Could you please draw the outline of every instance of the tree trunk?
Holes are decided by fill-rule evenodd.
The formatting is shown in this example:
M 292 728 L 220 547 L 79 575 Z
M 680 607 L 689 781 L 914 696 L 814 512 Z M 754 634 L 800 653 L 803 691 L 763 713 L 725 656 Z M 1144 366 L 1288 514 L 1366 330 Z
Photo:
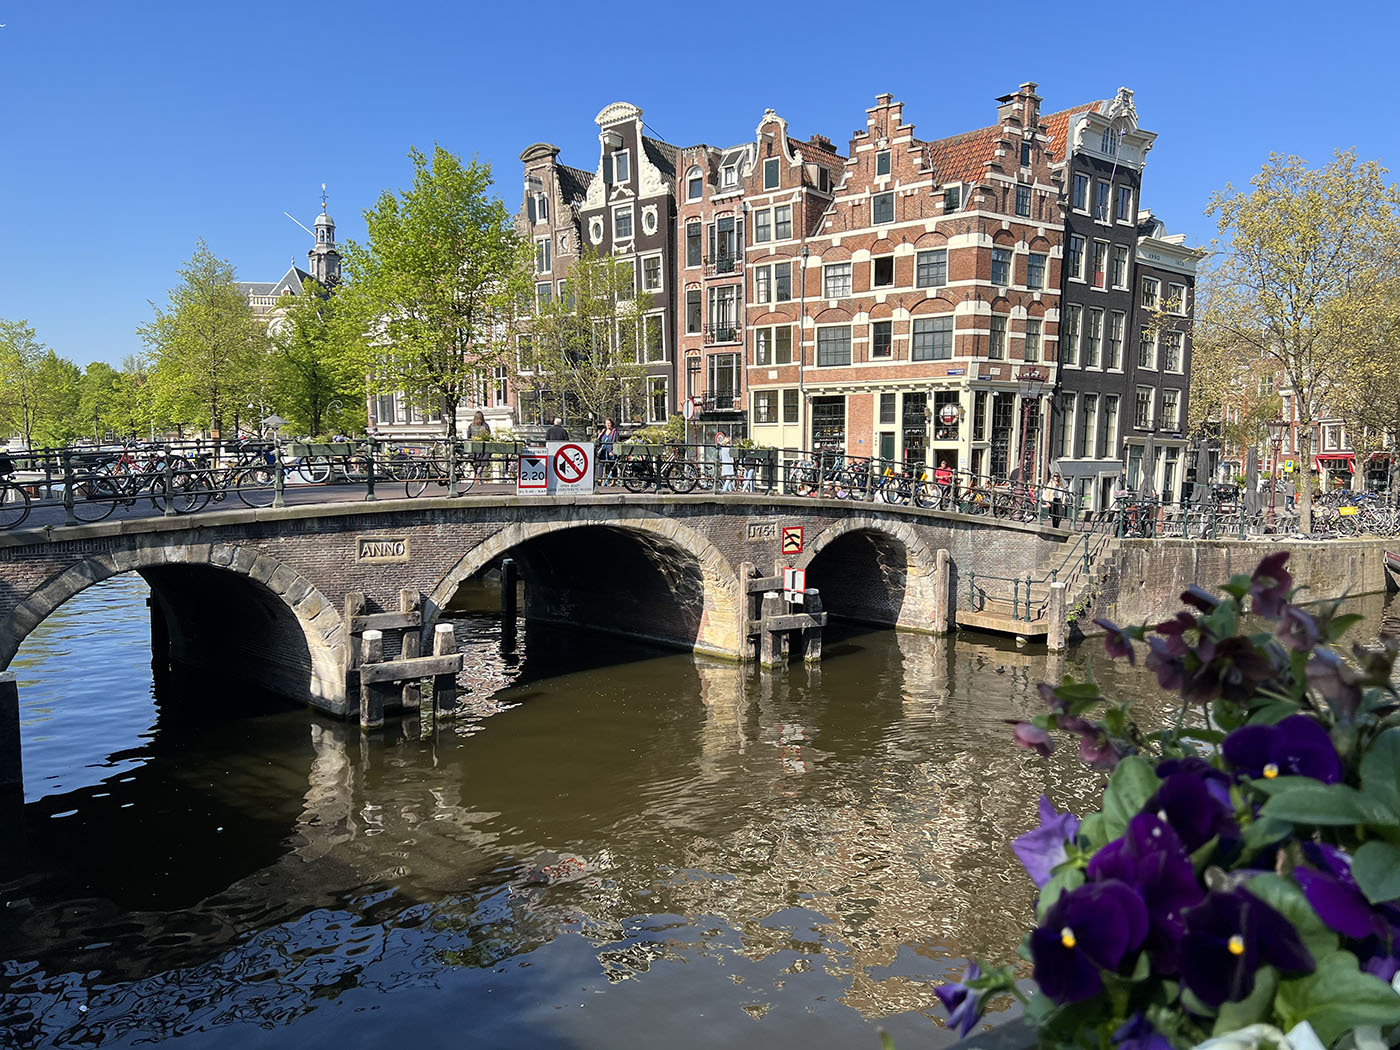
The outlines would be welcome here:
M 1311 532 L 1314 482 L 1313 473 L 1313 455 L 1312 451 L 1313 433 L 1311 421 L 1300 421 L 1298 429 L 1299 439 L 1299 468 L 1298 503 L 1300 522 L 1300 530 L 1305 534 Z
M 449 441 L 455 441 L 457 437 L 457 410 L 459 399 L 451 392 L 443 390 L 444 408 L 444 418 L 446 430 L 446 436 Z

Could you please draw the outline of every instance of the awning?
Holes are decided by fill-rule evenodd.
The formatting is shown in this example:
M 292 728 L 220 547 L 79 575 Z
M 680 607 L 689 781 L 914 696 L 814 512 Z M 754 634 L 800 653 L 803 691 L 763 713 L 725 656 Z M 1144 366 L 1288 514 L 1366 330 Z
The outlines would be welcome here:
M 1329 464 L 1333 466 L 1345 465 L 1348 470 L 1354 471 L 1355 453 L 1348 452 L 1346 453 L 1320 453 L 1315 456 L 1315 466 L 1321 468 Z

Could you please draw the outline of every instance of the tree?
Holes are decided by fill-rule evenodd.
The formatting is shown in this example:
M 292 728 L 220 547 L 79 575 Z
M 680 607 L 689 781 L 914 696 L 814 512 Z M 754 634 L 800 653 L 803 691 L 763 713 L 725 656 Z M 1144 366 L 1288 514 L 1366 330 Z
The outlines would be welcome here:
M 1400 280 L 1392 280 L 1372 299 L 1372 307 L 1360 320 L 1367 334 L 1362 343 L 1363 352 L 1353 362 L 1351 374 L 1341 390 L 1336 411 L 1346 422 L 1353 447 L 1360 460 L 1353 481 L 1358 485 L 1364 482 L 1365 468 L 1371 454 L 1388 447 L 1390 454 L 1388 492 L 1392 501 L 1400 495 Z
M 568 416 L 585 415 L 598 423 L 604 418 L 625 419 L 625 406 L 641 404 L 645 396 L 646 373 L 641 363 L 661 356 L 661 317 L 649 314 L 651 296 L 635 291 L 636 277 L 631 263 L 597 255 L 589 248 L 568 271 L 566 296 L 539 304 L 521 334 L 521 367 L 533 369 L 536 401 L 541 407 L 541 423 L 557 414 Z
M 48 349 L 37 340 L 35 330 L 25 320 L 13 321 L 0 319 L 0 426 L 5 436 L 19 435 L 26 447 L 32 447 L 34 431 L 39 410 L 39 396 L 36 373 L 38 362 Z
M 352 334 L 343 324 L 338 296 L 311 280 L 305 280 L 300 295 L 286 295 L 277 303 L 282 314 L 269 325 L 269 337 L 274 352 L 272 388 L 277 409 L 305 434 L 320 435 L 331 429 L 350 429 L 344 425 L 353 419 L 363 425 L 364 405 L 364 367 Z
M 1277 368 L 1282 387 L 1293 396 L 1299 430 L 1300 458 L 1305 470 L 1313 464 L 1313 426 L 1345 398 L 1346 387 L 1368 349 L 1368 330 L 1373 326 L 1379 291 L 1396 275 L 1400 243 L 1400 193 L 1382 180 L 1386 170 L 1374 162 L 1360 162 L 1351 150 L 1337 153 L 1323 169 L 1309 169 L 1300 158 L 1271 155 L 1246 192 L 1227 187 L 1211 197 L 1207 214 L 1217 216 L 1218 230 L 1229 240 L 1220 261 L 1218 293 L 1199 318 L 1203 336 L 1241 359 L 1269 359 Z M 1306 531 L 1311 526 L 1312 486 L 1300 485 L 1301 525 Z
M 348 281 L 339 293 L 359 326 L 374 388 L 402 391 L 424 408 L 444 410 L 449 437 L 455 437 L 457 406 L 510 358 L 509 319 L 513 302 L 530 286 L 526 265 L 528 246 L 514 231 L 512 219 L 499 197 L 488 195 L 492 183 L 489 165 L 474 160 L 465 165 L 453 154 L 435 145 L 431 159 L 415 149 L 409 155 L 415 168 L 413 186 L 399 195 L 386 189 L 366 215 L 368 244 L 346 243 L 345 265 Z
M 82 372 L 76 364 L 48 350 L 36 362 L 34 373 L 36 408 L 33 424 L 33 439 L 46 448 L 65 445 L 80 433 L 78 413 Z
M 137 330 L 154 356 L 150 387 L 159 411 L 177 422 L 206 421 L 210 431 L 222 431 L 223 418 L 258 391 L 262 371 L 266 367 L 265 336 L 236 282 L 233 266 L 217 258 L 200 239 L 191 258 L 180 271 L 181 283 L 169 293 L 169 305 L 163 310 L 152 303 L 155 319 Z

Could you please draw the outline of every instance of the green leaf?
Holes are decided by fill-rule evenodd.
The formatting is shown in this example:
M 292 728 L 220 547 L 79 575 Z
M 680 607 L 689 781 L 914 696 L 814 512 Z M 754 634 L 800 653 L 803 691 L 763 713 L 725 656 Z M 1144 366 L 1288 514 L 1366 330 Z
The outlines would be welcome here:
M 1157 789 L 1160 782 L 1151 765 L 1139 756 L 1129 756 L 1121 761 L 1115 770 L 1105 791 L 1103 808 L 1105 832 L 1110 840 L 1119 837 L 1124 833 L 1131 818 L 1141 812 L 1143 806 Z
M 1320 786 L 1321 782 L 1312 777 L 1294 776 L 1283 776 L 1272 779 L 1264 778 L 1249 780 L 1249 786 L 1267 795 L 1278 795 L 1298 788 Z
M 1251 856 L 1289 836 L 1294 829 L 1291 823 L 1265 818 L 1261 818 L 1248 825 L 1244 830 L 1243 838 L 1246 855 Z
M 1218 744 L 1223 741 L 1226 734 L 1219 730 L 1213 729 L 1190 727 L 1185 727 L 1177 731 L 1176 735 L 1181 738 L 1196 740 L 1211 744 Z
M 1052 875 L 1050 880 L 1041 891 L 1037 907 L 1037 917 L 1043 917 L 1063 892 L 1077 888 L 1085 883 L 1085 871 L 1078 867 L 1063 867 Z
M 1337 935 L 1325 925 L 1312 909 L 1300 888 L 1292 882 L 1272 873 L 1265 873 L 1252 878 L 1246 887 L 1250 893 L 1282 914 L 1295 928 L 1315 960 L 1323 958 L 1336 950 L 1338 945 Z
M 1090 851 L 1096 851 L 1109 841 L 1105 818 L 1103 812 L 1096 812 L 1082 819 L 1079 835 L 1088 843 Z
M 1296 703 L 1281 701 L 1272 701 L 1252 710 L 1248 720 L 1252 723 L 1260 723 L 1268 725 L 1273 725 L 1292 715 L 1299 713 L 1300 708 Z
M 1363 790 L 1384 804 L 1393 814 L 1400 815 L 1400 728 L 1391 728 L 1381 733 L 1371 742 L 1362 759 L 1360 769 Z
M 1337 641 L 1347 630 L 1364 619 L 1364 615 L 1352 613 L 1332 617 L 1326 626 L 1326 642 L 1331 643 Z
M 1364 844 L 1355 852 L 1351 870 L 1353 878 L 1371 903 L 1378 904 L 1400 898 L 1400 848 L 1388 842 L 1374 840 Z
M 1272 966 L 1263 966 L 1256 972 L 1254 990 L 1243 1000 L 1223 1003 L 1212 1032 L 1213 1037 L 1223 1035 L 1255 1023 L 1266 1021 L 1270 1017 L 1273 1000 L 1280 980 L 1277 972 Z
M 1378 827 L 1400 827 L 1400 815 L 1379 801 L 1343 784 L 1327 784 L 1314 787 L 1302 787 L 1272 797 L 1261 810 L 1263 816 L 1295 823 L 1323 826 L 1372 825 Z
M 1386 983 L 1359 970 L 1355 956 L 1348 952 L 1338 951 L 1322 959 L 1313 973 L 1305 977 L 1281 982 L 1275 1001 L 1275 1007 L 1282 1020 L 1281 1029 L 1288 1030 L 1305 1020 L 1311 1024 L 1324 1046 L 1330 1045 L 1343 1034 L 1361 1025 L 1372 1024 L 1384 1026 L 1400 1022 L 1400 996 Z

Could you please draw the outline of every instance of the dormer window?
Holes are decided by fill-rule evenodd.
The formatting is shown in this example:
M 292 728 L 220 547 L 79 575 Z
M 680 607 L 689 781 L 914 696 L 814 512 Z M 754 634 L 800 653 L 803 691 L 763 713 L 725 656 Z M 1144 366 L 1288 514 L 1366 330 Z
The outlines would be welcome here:
M 960 185 L 952 185 L 944 188 L 944 213 L 956 212 L 961 207 L 961 189 Z
M 542 193 L 530 194 L 527 200 L 527 209 L 529 221 L 535 223 L 547 222 L 549 217 L 548 200 L 547 196 Z
M 614 155 L 614 175 L 616 184 L 625 184 L 630 181 L 630 153 L 626 150 L 619 150 Z
M 826 193 L 830 192 L 830 171 L 825 167 L 817 167 L 817 188 L 819 192 Z
M 703 191 L 703 176 L 699 166 L 691 168 L 687 176 L 687 200 L 697 200 L 701 199 Z
M 721 171 L 721 187 L 725 189 L 729 189 L 737 186 L 738 178 L 737 165 L 730 164 L 723 167 Z
M 891 150 L 881 150 L 876 153 L 876 177 L 887 176 L 891 173 Z
M 1116 154 L 1118 146 L 1118 135 L 1110 125 L 1103 132 L 1101 142 L 1101 152 L 1111 155 Z

